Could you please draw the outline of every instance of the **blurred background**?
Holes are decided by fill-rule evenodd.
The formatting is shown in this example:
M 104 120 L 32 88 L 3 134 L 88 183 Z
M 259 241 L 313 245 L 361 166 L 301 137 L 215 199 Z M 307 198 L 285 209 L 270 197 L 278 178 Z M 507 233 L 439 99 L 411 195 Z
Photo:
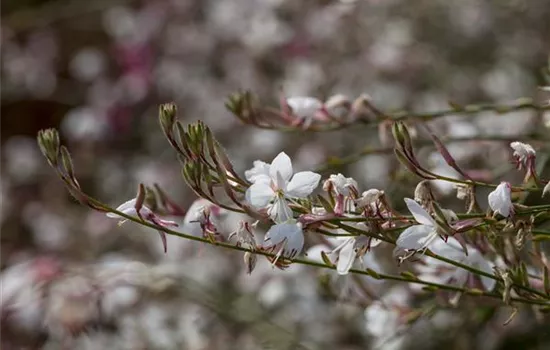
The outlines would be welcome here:
M 237 170 L 242 173 L 258 158 L 268 162 L 282 150 L 292 157 L 295 169 L 312 170 L 323 165 L 329 156 L 347 157 L 365 146 L 380 146 L 377 129 L 358 127 L 327 133 L 286 133 L 256 129 L 243 125 L 223 107 L 227 96 L 240 89 L 250 89 L 267 105 L 277 106 L 281 88 L 287 96 L 315 96 L 323 100 L 337 93 L 354 98 L 366 92 L 380 110 L 436 111 L 449 108 L 447 103 L 508 102 L 521 97 L 537 97 L 550 50 L 550 4 L 545 0 L 495 0 L 491 1 L 319 0 L 6 0 L 2 2 L 1 103 L 1 187 L 2 349 L 371 349 L 547 349 L 550 345 L 549 327 L 524 313 L 506 327 L 502 325 L 511 311 L 489 306 L 476 308 L 466 301 L 458 310 L 444 310 L 409 327 L 397 327 L 381 315 L 377 322 L 383 330 L 372 330 L 364 313 L 368 296 L 343 297 L 341 291 L 327 291 L 326 281 L 338 278 L 307 267 L 293 266 L 287 271 L 274 270 L 262 259 L 250 277 L 244 270 L 239 254 L 171 239 L 165 255 L 155 232 L 129 223 L 119 227 L 115 221 L 74 202 L 40 154 L 34 138 L 41 128 L 58 127 L 73 157 L 81 185 L 87 193 L 115 206 L 133 197 L 139 183 L 158 184 L 186 210 L 196 199 L 181 180 L 179 164 L 157 124 L 158 103 L 174 101 L 184 122 L 204 120 L 227 149 Z M 439 135 L 451 137 L 495 136 L 531 140 L 537 149 L 548 146 L 548 116 L 528 109 L 500 115 L 493 112 L 440 118 L 429 124 Z M 389 154 L 368 155 L 347 166 L 323 171 L 323 176 L 339 171 L 358 180 L 361 189 L 384 188 L 399 209 L 403 195 L 411 196 L 417 179 L 399 175 L 397 163 Z M 460 164 L 495 181 L 502 178 L 520 182 L 521 174 L 513 173 L 507 141 L 499 142 L 472 142 L 448 145 Z M 432 148 L 420 148 L 419 153 L 428 165 L 442 174 L 452 174 Z M 437 197 L 451 208 L 462 208 L 449 185 L 439 184 Z M 370 282 L 380 298 L 395 293 L 395 286 Z M 224 213 L 225 235 L 236 229 L 239 216 Z M 392 260 L 389 247 L 380 259 Z

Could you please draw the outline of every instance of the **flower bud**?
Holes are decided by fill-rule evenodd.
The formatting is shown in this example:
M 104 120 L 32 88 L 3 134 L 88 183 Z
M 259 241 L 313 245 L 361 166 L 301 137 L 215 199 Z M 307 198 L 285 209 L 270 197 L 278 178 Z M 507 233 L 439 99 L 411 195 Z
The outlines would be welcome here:
M 331 116 L 335 117 L 340 118 L 347 114 L 351 107 L 351 102 L 346 96 L 341 94 L 331 96 L 324 104 L 324 107 Z
M 39 131 L 37 138 L 40 149 L 43 154 L 47 159 L 49 163 L 53 166 L 57 166 L 60 149 L 60 145 L 59 134 L 57 130 L 52 128 L 53 129 L 48 129 Z
M 247 273 L 247 274 L 251 274 L 254 269 L 256 265 L 257 259 L 257 255 L 250 252 L 245 252 L 243 258 Z
M 430 203 L 434 201 L 434 198 L 430 184 L 428 180 L 424 180 L 420 182 L 419 182 L 415 189 L 414 196 L 414 200 L 419 203 L 423 206 L 427 206 Z
M 165 104 L 161 104 L 159 108 L 159 119 L 162 129 L 167 136 L 171 135 L 176 120 L 177 110 L 177 106 L 173 103 L 167 103 Z

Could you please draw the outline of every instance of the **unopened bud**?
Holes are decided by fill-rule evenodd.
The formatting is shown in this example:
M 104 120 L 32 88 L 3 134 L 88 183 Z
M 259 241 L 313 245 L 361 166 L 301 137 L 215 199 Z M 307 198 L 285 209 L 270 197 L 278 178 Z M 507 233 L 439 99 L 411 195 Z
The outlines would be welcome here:
M 257 259 L 257 255 L 250 252 L 245 252 L 243 258 L 247 273 L 247 274 L 251 274 L 254 269 L 256 265 Z
M 49 163 L 53 166 L 57 166 L 60 149 L 60 143 L 59 134 L 57 130 L 52 128 L 53 129 L 48 129 L 39 131 L 37 138 L 40 149 L 43 154 L 47 159 Z
M 166 135 L 171 135 L 176 119 L 177 111 L 177 106 L 173 103 L 167 103 L 165 104 L 161 104 L 159 108 L 159 119 L 162 129 Z
M 434 197 L 432 191 L 432 189 L 428 180 L 423 180 L 417 184 L 414 194 L 414 200 L 419 203 L 423 206 L 427 206 L 430 203 L 434 201 Z
M 331 116 L 335 117 L 340 118 L 347 114 L 351 107 L 351 102 L 346 96 L 341 94 L 331 96 L 324 104 L 324 107 Z
M 503 293 L 503 301 L 506 305 L 510 305 L 511 294 L 513 283 L 511 276 L 510 271 L 503 271 L 498 268 L 493 269 L 498 277 L 499 276 L 503 281 L 504 286 Z

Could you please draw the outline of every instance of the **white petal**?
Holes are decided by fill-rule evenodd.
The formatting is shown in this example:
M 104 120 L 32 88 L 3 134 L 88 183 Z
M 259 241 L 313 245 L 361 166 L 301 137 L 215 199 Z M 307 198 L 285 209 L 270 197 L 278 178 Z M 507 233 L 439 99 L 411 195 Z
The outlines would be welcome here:
M 293 212 L 284 198 L 277 198 L 275 202 L 268 208 L 268 213 L 271 219 L 276 223 L 285 223 L 293 218 Z
M 286 244 L 283 252 L 285 256 L 294 256 L 302 251 L 304 242 L 302 227 L 294 223 L 283 223 L 281 224 L 277 224 L 271 227 L 266 234 L 264 242 L 265 247 L 268 248 L 275 246 L 286 240 Z
M 288 184 L 286 188 L 286 194 L 292 197 L 304 198 L 311 194 L 317 187 L 321 178 L 319 174 L 309 171 L 305 171 L 296 173 Z
M 419 224 L 431 226 L 435 226 L 435 222 L 434 220 L 425 209 L 420 206 L 417 202 L 411 199 L 407 198 L 404 199 L 409 210 L 415 219 Z
M 347 241 L 345 245 L 341 248 L 338 259 L 337 266 L 337 271 L 339 275 L 347 275 L 356 257 L 356 253 L 354 247 L 356 240 L 352 239 Z
M 292 109 L 293 114 L 299 117 L 313 117 L 316 112 L 321 109 L 323 105 L 321 101 L 315 98 L 311 97 L 289 97 L 286 102 Z
M 286 153 L 282 152 L 275 157 L 276 158 L 272 161 L 269 172 L 272 179 L 277 179 L 277 172 L 279 172 L 285 182 L 289 181 L 293 173 L 292 165 L 291 160 Z
M 508 183 L 503 182 L 497 186 L 497 188 L 488 195 L 488 199 L 489 205 L 493 211 L 497 212 L 503 216 L 507 218 L 510 214 L 512 209 L 511 195 L 511 191 Z
M 269 164 L 259 160 L 257 160 L 253 162 L 253 168 L 245 171 L 245 178 L 252 183 L 255 183 L 258 177 L 263 176 L 267 176 L 269 179 L 269 172 L 270 166 Z
M 493 275 L 493 269 L 490 262 L 486 260 L 481 253 L 477 250 L 473 249 L 470 253 L 469 259 L 470 265 L 488 274 Z M 480 277 L 481 281 L 484 287 L 488 291 L 492 291 L 496 283 L 495 280 L 488 277 Z
M 132 209 L 135 216 L 136 215 L 135 206 L 136 202 L 136 198 L 133 198 L 120 205 L 115 210 L 132 215 Z M 106 216 L 112 218 L 120 218 L 120 216 L 114 213 L 107 213 Z
M 432 252 L 443 257 L 457 261 L 463 261 L 466 257 L 462 248 L 460 244 L 456 239 L 452 237 L 448 237 L 446 242 L 442 239 L 438 239 L 433 242 L 429 247 Z
M 401 234 L 397 240 L 396 244 L 399 248 L 406 249 L 416 250 L 425 248 L 428 241 L 431 237 L 431 233 L 433 232 L 433 227 L 425 225 L 415 225 L 408 228 L 403 232 Z
M 253 207 L 258 208 L 265 208 L 273 198 L 274 198 L 275 194 L 271 187 L 267 183 L 263 182 L 257 182 L 252 185 L 247 189 L 246 194 L 246 199 Z
M 293 225 L 299 228 L 294 231 L 294 233 L 289 236 L 284 252 L 285 256 L 289 257 L 293 257 L 301 253 L 304 245 L 304 237 L 302 229 L 298 225 Z

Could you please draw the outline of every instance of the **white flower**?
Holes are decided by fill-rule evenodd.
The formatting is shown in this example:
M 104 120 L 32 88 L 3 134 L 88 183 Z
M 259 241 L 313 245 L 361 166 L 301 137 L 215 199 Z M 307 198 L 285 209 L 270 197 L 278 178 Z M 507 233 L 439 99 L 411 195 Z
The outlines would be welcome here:
M 492 264 L 474 247 L 467 245 L 466 247 L 468 254 L 466 255 L 460 243 L 454 237 L 448 237 L 447 242 L 440 240 L 436 241 L 430 246 L 430 250 L 437 254 L 446 258 L 482 271 L 492 275 Z M 448 263 L 426 256 L 423 259 L 426 265 L 419 265 L 420 274 L 419 279 L 437 283 L 445 284 L 450 283 L 457 286 L 463 286 L 467 284 L 471 272 Z M 481 276 L 480 279 L 484 288 L 490 292 L 495 286 L 495 280 L 485 276 Z
M 495 212 L 505 217 L 507 217 L 513 214 L 513 205 L 511 199 L 511 187 L 509 183 L 505 182 L 501 182 L 494 191 L 491 192 L 488 196 L 488 200 L 490 208 Z
M 373 348 L 380 349 L 401 349 L 404 342 L 403 335 L 399 332 L 403 329 L 404 323 L 403 315 L 408 308 L 409 291 L 400 286 L 396 286 L 385 293 L 381 300 L 375 301 L 366 308 L 364 313 L 365 319 L 365 326 L 367 331 L 374 339 Z
M 292 212 L 286 200 L 288 198 L 305 198 L 313 192 L 318 185 L 320 179 L 320 175 L 310 171 L 299 172 L 293 175 L 293 170 L 290 158 L 284 152 L 280 152 L 275 158 L 269 166 L 269 174 L 257 173 L 254 179 L 254 183 L 248 189 L 246 193 L 246 199 L 252 206 L 258 209 L 267 208 L 269 216 L 277 223 L 285 222 L 292 219 Z
M 143 220 L 148 221 L 158 226 L 165 227 L 174 227 L 179 225 L 172 221 L 163 220 L 153 213 L 151 209 L 142 204 L 138 214 L 136 207 L 137 198 L 133 198 L 117 207 L 116 210 L 130 216 L 143 219 Z M 115 213 L 106 213 L 107 217 L 114 218 L 120 218 L 119 225 L 120 225 L 127 221 L 127 219 Z M 159 230 L 158 232 L 161 238 L 163 245 L 164 251 L 167 252 L 167 244 L 166 233 Z
M 334 249 L 330 254 L 338 254 L 336 270 L 339 275 L 344 275 L 348 274 L 355 260 L 360 256 L 365 255 L 369 247 L 376 247 L 381 241 L 365 236 L 360 236 L 358 237 L 349 237 L 341 244 Z
M 533 158 L 537 155 L 534 149 L 531 145 L 515 141 L 517 142 L 514 142 L 510 143 L 510 147 L 514 150 L 513 155 L 518 161 L 519 162 L 526 166 L 528 159 Z
M 384 191 L 383 191 L 376 189 L 370 189 L 368 190 L 363 192 L 360 198 L 356 201 L 356 205 L 359 210 L 368 206 L 375 205 L 376 203 L 383 194 L 384 196 Z
M 438 237 L 437 224 L 427 211 L 418 204 L 418 203 L 411 199 L 406 198 L 404 199 L 409 210 L 419 225 L 414 225 L 409 227 L 404 231 L 400 235 L 396 242 L 397 247 L 404 249 L 415 250 L 420 250 L 427 247 Z
M 287 223 L 280 223 L 273 226 L 269 229 L 265 236 L 263 248 L 270 251 L 277 251 L 274 263 L 277 261 L 280 256 L 288 258 L 293 258 L 302 251 L 304 243 L 304 237 L 301 223 L 285 222 Z
M 331 252 L 331 256 L 337 254 L 336 270 L 339 275 L 347 275 L 353 264 L 357 258 L 365 255 L 370 248 L 378 246 L 381 241 L 365 235 L 354 237 L 338 237 L 339 240 L 343 240 L 344 241 Z M 364 223 L 359 223 L 354 225 L 356 228 L 364 230 L 369 230 Z
M 255 183 L 258 177 L 265 176 L 269 176 L 270 166 L 270 164 L 264 162 L 259 160 L 257 160 L 253 162 L 253 168 L 245 171 L 245 177 L 249 182 L 254 183 Z
M 543 189 L 542 197 L 546 197 L 545 196 L 550 193 L 550 180 L 545 186 Z
M 329 179 L 326 180 L 323 187 L 326 191 L 331 188 L 337 194 L 345 196 L 349 196 L 352 192 L 356 190 L 358 186 L 356 181 L 352 178 L 347 178 L 340 173 L 336 175 L 330 175 Z
M 323 103 L 319 100 L 313 97 L 289 97 L 286 101 L 291 108 L 294 115 L 301 118 L 313 118 L 316 112 L 323 108 Z

